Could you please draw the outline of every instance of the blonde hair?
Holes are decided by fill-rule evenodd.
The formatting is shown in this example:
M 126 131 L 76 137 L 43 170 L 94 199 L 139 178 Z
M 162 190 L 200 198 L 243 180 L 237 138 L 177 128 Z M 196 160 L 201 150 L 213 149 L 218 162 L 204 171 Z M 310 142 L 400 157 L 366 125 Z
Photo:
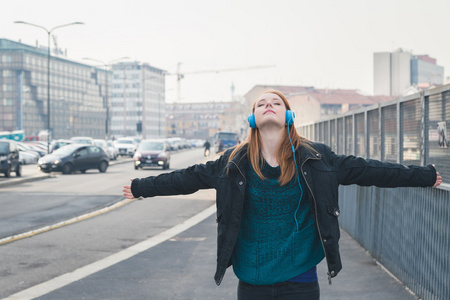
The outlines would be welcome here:
M 294 176 L 296 172 L 296 168 L 293 155 L 291 142 L 290 142 L 287 129 L 283 135 L 282 139 L 276 154 L 276 158 L 280 166 L 281 172 L 279 182 L 281 186 L 287 184 Z M 262 164 L 261 163 L 261 147 L 262 147 L 260 134 L 258 128 L 251 128 L 249 134 L 245 140 L 233 150 L 228 161 L 231 161 L 242 148 L 248 144 L 247 153 L 250 162 L 253 168 L 259 177 L 264 180 L 266 179 L 261 171 Z M 310 149 L 312 149 L 310 140 L 298 134 L 294 125 L 289 125 L 289 132 L 292 143 L 295 149 L 304 146 Z M 271 93 L 276 94 L 281 98 L 285 105 L 287 110 L 291 109 L 288 101 L 284 95 L 280 92 L 275 90 L 268 90 L 261 95 Z M 254 101 L 252 108 L 252 113 L 254 113 L 258 99 Z

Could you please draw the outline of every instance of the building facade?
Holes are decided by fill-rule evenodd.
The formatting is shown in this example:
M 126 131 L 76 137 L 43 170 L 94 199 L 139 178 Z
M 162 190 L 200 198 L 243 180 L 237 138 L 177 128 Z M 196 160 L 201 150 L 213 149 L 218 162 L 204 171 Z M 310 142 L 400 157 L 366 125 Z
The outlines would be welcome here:
M 138 136 L 142 138 L 164 138 L 166 133 L 165 110 L 165 71 L 161 69 L 156 68 L 145 63 L 135 62 L 121 62 L 112 66 L 113 75 L 111 107 L 111 133 L 114 138 L 128 136 Z
M 80 63 L 58 56 L 51 56 L 50 65 L 50 128 L 51 138 L 68 138 L 72 136 L 89 136 L 99 138 L 105 138 L 106 110 L 107 103 L 106 86 L 110 72 Z M 43 47 L 31 46 L 5 39 L 0 39 L 0 131 L 24 130 L 25 135 L 37 135 L 42 131 L 46 131 L 48 119 L 47 107 L 48 103 L 47 95 L 48 49 Z
M 207 139 L 211 137 L 218 131 L 231 131 L 237 133 L 242 136 L 248 127 L 246 119 L 248 115 L 240 102 L 235 101 L 231 102 L 217 102 L 177 103 L 166 104 L 166 133 L 167 137 L 180 137 L 190 139 Z
M 412 58 L 411 63 L 411 84 L 418 87 L 422 86 L 443 85 L 444 83 L 444 69 L 442 66 L 438 66 L 436 59 L 432 58 L 427 55 L 417 55 Z
M 444 82 L 444 68 L 436 64 L 436 59 L 432 58 L 427 55 L 414 55 L 401 49 L 394 52 L 386 52 L 374 53 L 374 95 L 385 95 L 396 96 L 403 95 L 412 87 L 417 89 L 422 89 L 437 85 L 442 85 Z

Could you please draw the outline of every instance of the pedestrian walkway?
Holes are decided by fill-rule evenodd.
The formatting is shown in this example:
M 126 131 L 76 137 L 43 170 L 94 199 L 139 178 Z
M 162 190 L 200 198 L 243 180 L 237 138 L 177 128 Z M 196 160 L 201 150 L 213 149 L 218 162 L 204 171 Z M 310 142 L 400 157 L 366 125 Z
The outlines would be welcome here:
M 212 215 L 200 223 L 156 246 L 118 263 L 49 293 L 38 298 L 40 300 L 69 299 L 118 299 L 171 299 L 175 300 L 188 299 L 236 299 L 236 289 L 238 281 L 230 267 L 227 272 L 221 286 L 217 287 L 213 279 L 215 269 L 216 255 L 215 215 Z M 340 274 L 334 278 L 332 285 L 328 285 L 325 262 L 321 263 L 318 268 L 319 280 L 321 287 L 321 299 L 410 300 L 417 299 L 380 267 L 363 248 L 358 245 L 348 234 L 342 231 L 341 246 L 341 251 L 344 267 Z
M 399 282 L 388 274 L 370 255 L 366 250 L 362 247 L 349 235 L 341 229 L 340 250 L 343 266 L 343 268 L 338 275 L 332 279 L 332 285 L 328 285 L 326 266 L 324 261 L 319 265 L 318 270 L 319 280 L 321 287 L 321 299 L 350 300 L 362 299 L 367 300 L 412 300 L 418 298 L 412 294 Z

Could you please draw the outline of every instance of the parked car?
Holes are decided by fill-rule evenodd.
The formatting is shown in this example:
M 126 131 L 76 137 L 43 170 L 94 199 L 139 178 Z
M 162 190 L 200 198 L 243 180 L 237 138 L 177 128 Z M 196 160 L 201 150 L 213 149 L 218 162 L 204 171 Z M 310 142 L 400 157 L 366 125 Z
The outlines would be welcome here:
M 107 155 L 110 161 L 111 159 L 112 161 L 112 156 L 111 158 L 108 147 L 107 141 L 102 139 L 94 139 L 93 141 L 95 145 L 102 148 Z
M 137 146 L 138 146 L 134 139 L 132 138 L 119 138 L 115 141 L 114 145 L 118 151 L 119 155 L 127 155 L 131 157 L 135 154 Z
M 108 153 L 108 154 L 111 160 L 116 160 L 119 154 L 117 149 L 114 145 L 113 141 L 109 140 L 107 141 Z
M 132 138 L 135 142 L 138 146 L 139 145 L 141 141 L 141 138 L 136 136 L 131 136 L 128 138 Z
M 16 142 L 16 144 L 20 152 L 24 152 L 31 153 L 35 155 L 39 158 L 41 157 L 41 153 L 30 147 L 28 145 L 21 142 Z M 42 156 L 44 155 L 46 154 L 42 154 Z
M 168 152 L 169 146 L 164 140 L 152 139 L 141 140 L 139 147 L 134 155 L 134 166 L 136 170 L 140 168 L 147 167 L 162 167 L 162 169 L 168 169 L 170 165 L 170 153 Z
M 94 139 L 90 137 L 72 137 L 71 139 L 74 143 L 81 144 L 85 144 L 94 145 Z
M 75 171 L 80 171 L 84 173 L 89 169 L 97 169 L 102 173 L 106 172 L 108 165 L 108 157 L 102 148 L 94 145 L 78 144 L 72 144 L 63 147 L 55 151 L 54 152 L 39 159 L 38 164 L 40 170 L 46 173 L 56 171 L 60 171 L 64 174 L 69 174 Z
M 22 171 L 21 167 L 19 150 L 17 146 L 15 141 L 11 140 L 1 139 L 0 142 L 0 173 L 4 173 L 5 177 L 10 177 L 10 172 L 15 172 L 17 177 L 21 176 L 21 171 Z
M 63 139 L 59 139 L 51 142 L 50 147 L 50 153 L 64 146 L 74 143 L 74 141 L 70 140 Z
M 31 152 L 24 150 L 19 149 L 19 160 L 22 165 L 31 164 L 36 164 L 38 161 L 40 157 L 36 152 Z
M 168 138 L 167 140 L 169 143 L 171 147 L 171 149 L 176 150 L 174 151 L 182 149 L 181 142 L 181 138 L 175 137 L 171 137 L 173 138 Z
M 32 150 L 37 152 L 40 156 L 41 157 L 47 154 L 47 147 L 43 148 L 42 145 L 38 144 L 34 144 L 34 142 L 23 142 L 25 143 L 20 142 L 20 145 L 26 148 L 28 149 L 26 150 Z

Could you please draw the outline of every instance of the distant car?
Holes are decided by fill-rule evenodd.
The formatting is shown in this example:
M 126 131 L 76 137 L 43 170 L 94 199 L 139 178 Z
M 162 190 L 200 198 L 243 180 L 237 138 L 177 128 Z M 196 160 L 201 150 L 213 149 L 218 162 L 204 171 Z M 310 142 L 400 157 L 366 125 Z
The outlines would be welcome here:
M 111 160 L 113 159 L 110 154 L 109 152 L 108 145 L 107 141 L 102 139 L 95 139 L 93 140 L 95 145 L 101 147 L 107 155 L 110 161 Z
M 17 146 L 15 141 L 11 140 L 1 139 L 0 142 L 0 173 L 4 173 L 5 177 L 10 177 L 10 172 L 15 172 L 17 177 L 21 176 L 22 167 L 21 167 L 19 150 Z
M 46 146 L 44 149 L 43 146 L 40 144 L 34 144 L 34 142 L 24 142 L 23 144 L 21 141 L 19 145 L 23 146 L 23 147 L 28 149 L 26 150 L 32 150 L 38 152 L 40 156 L 41 157 L 47 154 L 47 150 Z
M 80 171 L 84 173 L 89 169 L 97 169 L 102 173 L 106 172 L 108 165 L 108 157 L 102 148 L 94 145 L 78 144 L 73 144 L 62 147 L 54 152 L 39 159 L 38 164 L 39 169 L 43 172 L 48 173 L 55 171 L 60 171 L 64 174 L 69 174 L 75 171 Z
M 136 136 L 132 136 L 128 138 L 132 138 L 135 142 L 138 146 L 139 145 L 141 141 L 141 138 Z
M 71 139 L 74 143 L 81 144 L 87 144 L 94 145 L 94 139 L 90 137 L 72 137 Z
M 37 153 L 19 149 L 19 160 L 22 165 L 31 164 L 36 164 L 38 161 L 40 157 Z
M 41 157 L 41 153 L 32 148 L 25 144 L 21 142 L 16 142 L 16 144 L 20 152 L 24 152 L 31 153 L 35 155 L 39 158 Z M 42 154 L 42 156 L 44 155 L 46 154 Z
M 168 169 L 170 166 L 170 153 L 168 152 L 169 146 L 164 140 L 151 139 L 141 140 L 139 147 L 134 155 L 134 166 L 136 170 L 140 168 L 147 167 L 162 167 L 162 169 Z
M 114 145 L 118 151 L 119 155 L 127 155 L 131 157 L 135 154 L 136 149 L 138 145 L 137 144 L 133 138 L 119 138 L 115 141 Z
M 64 146 L 74 143 L 75 142 L 71 140 L 59 139 L 51 142 L 50 147 L 50 153 Z
M 222 152 L 228 149 L 229 148 L 236 146 L 238 143 L 239 138 L 237 133 L 231 132 L 221 131 L 216 133 L 213 137 L 216 153 Z
M 109 140 L 107 141 L 108 153 L 108 154 L 111 160 L 116 160 L 119 154 L 117 149 L 114 145 L 113 141 Z

